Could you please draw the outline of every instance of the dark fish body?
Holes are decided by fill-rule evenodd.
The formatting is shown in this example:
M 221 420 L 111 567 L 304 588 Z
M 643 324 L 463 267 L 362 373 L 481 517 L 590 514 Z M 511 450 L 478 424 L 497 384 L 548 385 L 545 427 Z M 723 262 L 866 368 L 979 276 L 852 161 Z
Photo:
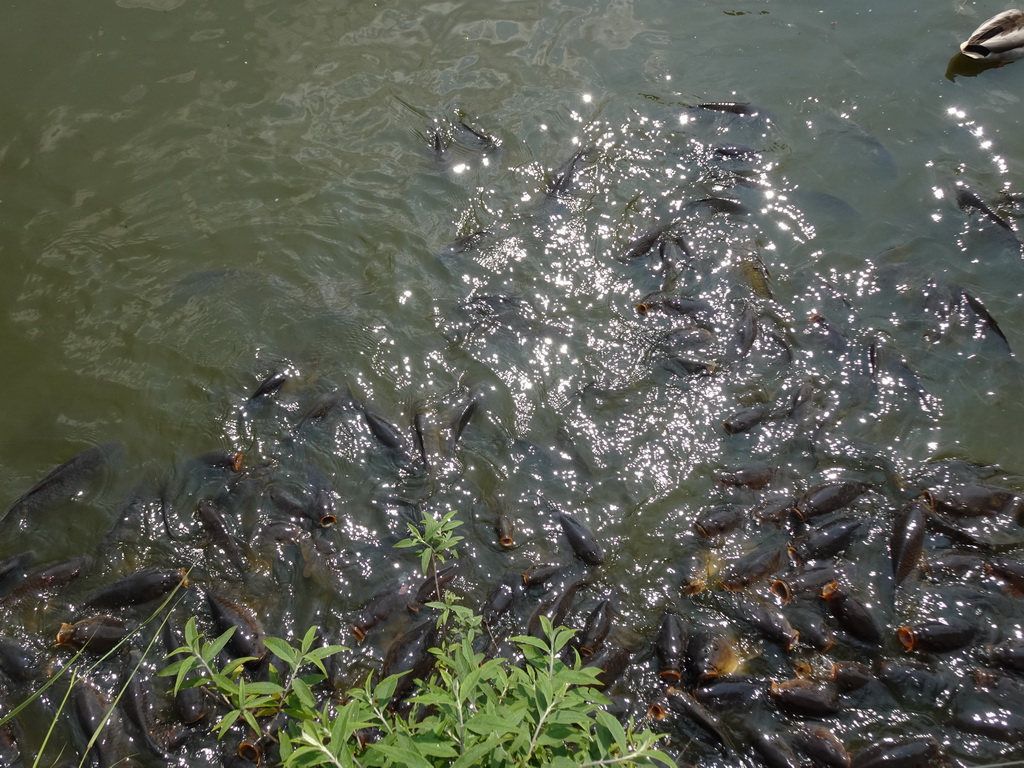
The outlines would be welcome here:
M 18 737 L 13 722 L 9 721 L 0 726 L 0 764 L 15 766 L 19 766 L 23 764 L 23 758 L 18 743 Z M 11 711 L 12 707 L 0 697 L 0 706 L 5 711 Z
M 729 565 L 722 571 L 720 585 L 725 589 L 732 591 L 737 591 L 765 578 L 781 569 L 786 561 L 786 549 L 777 542 L 770 541 L 760 545 Z
M 870 489 L 867 483 L 852 481 L 822 484 L 810 490 L 799 499 L 795 508 L 795 512 L 800 519 L 804 520 L 833 512 L 848 506 Z
M 640 234 L 628 243 L 624 250 L 617 258 L 622 262 L 628 262 L 647 255 L 660 244 L 663 238 L 675 225 L 676 221 L 669 221 L 657 225 Z
M 804 535 L 794 543 L 793 550 L 798 558 L 803 561 L 830 558 L 845 550 L 861 527 L 862 521 L 856 518 L 843 517 L 830 522 L 818 529 Z
M 472 421 L 481 408 L 482 395 L 481 391 L 471 390 L 463 401 L 458 404 L 456 415 L 451 424 L 451 433 L 450 452 L 453 453 L 467 427 Z
M 693 690 L 694 699 L 703 705 L 717 709 L 742 707 L 747 708 L 764 696 L 769 687 L 763 679 L 745 676 L 723 676 L 710 679 Z
M 85 605 L 96 608 L 118 608 L 141 604 L 164 597 L 178 586 L 188 587 L 185 569 L 163 570 L 147 569 L 136 572 L 98 590 L 88 597 Z
M 280 389 L 288 380 L 288 375 L 286 371 L 275 371 L 262 380 L 249 398 L 250 401 L 256 401 L 262 399 L 268 399 L 276 394 Z
M 754 728 L 751 733 L 751 744 L 760 756 L 765 765 L 769 768 L 801 768 L 802 762 L 787 742 L 777 735 L 770 735 L 758 729 Z
M 0 637 L 0 669 L 7 678 L 14 681 L 24 683 L 36 680 L 40 675 L 42 671 L 34 655 L 12 640 Z
M 703 630 L 692 635 L 687 643 L 686 658 L 687 675 L 692 683 L 699 684 L 718 676 L 731 674 L 739 664 L 733 644 L 721 633 L 711 630 Z
M 757 337 L 757 315 L 753 305 L 747 304 L 744 308 L 738 320 L 734 331 L 733 352 L 733 359 L 739 360 L 747 356 L 751 349 Z
M 849 343 L 845 335 L 841 332 L 837 326 L 824 316 L 818 313 L 813 313 L 809 319 L 809 321 L 817 326 L 820 330 L 824 337 L 824 345 L 827 350 L 835 354 L 839 354 L 845 351 L 848 347 Z
M 899 355 L 889 350 L 876 340 L 871 343 L 868 348 L 868 367 L 871 375 L 874 379 L 876 388 L 883 383 L 890 387 L 897 387 L 905 391 L 914 393 L 918 398 L 922 408 L 926 411 L 933 410 L 933 399 L 921 382 L 919 377 Z
M 819 652 L 829 651 L 835 644 L 835 639 L 831 629 L 827 626 L 824 618 L 816 611 L 791 609 L 786 615 L 795 631 L 799 633 L 799 639 L 801 643 Z
M 682 348 L 705 345 L 713 339 L 713 334 L 709 330 L 702 328 L 679 328 L 665 333 L 662 338 L 665 345 L 671 348 Z
M 709 197 L 687 203 L 685 207 L 688 210 L 703 209 L 711 211 L 713 213 L 719 213 L 737 215 L 747 215 L 753 213 L 752 209 L 741 203 L 729 199 L 716 197 Z
M 684 378 L 693 375 L 702 375 L 711 374 L 719 368 L 717 363 L 691 359 L 677 356 L 670 356 L 661 361 L 664 368 L 677 376 Z
M 692 267 L 694 255 L 686 241 L 681 234 L 669 231 L 661 239 L 657 247 L 658 255 L 661 263 L 662 281 L 662 292 L 668 292 L 676 288 L 682 269 Z
M 299 519 L 306 519 L 307 515 L 308 505 L 304 504 L 289 492 L 275 485 L 270 487 L 267 493 L 268 497 L 277 510 L 288 516 Z
M 441 162 L 447 157 L 449 140 L 445 132 L 440 126 L 435 124 L 428 127 L 426 136 L 428 144 L 434 156 L 435 161 Z
M 985 571 L 986 565 L 984 557 L 977 552 L 952 549 L 941 552 L 929 557 L 925 563 L 924 570 L 933 577 L 943 577 L 963 580 L 970 572 L 981 573 Z
M 1003 557 L 989 559 L 986 564 L 985 572 L 993 574 L 1007 581 L 1015 589 L 1019 591 L 1024 591 L 1024 561 Z
M 194 724 L 205 718 L 207 714 L 207 701 L 205 691 L 201 686 L 191 688 L 181 688 L 174 696 L 174 709 L 181 722 L 188 726 Z M 183 639 L 170 620 L 164 626 L 162 632 L 162 640 L 167 653 L 171 653 L 184 645 Z
M 709 712 L 689 694 L 676 688 L 671 688 L 667 693 L 668 704 L 671 711 L 690 720 L 709 733 L 718 744 L 723 754 L 727 757 L 733 756 L 735 751 L 730 739 L 717 718 Z
M 674 613 L 666 612 L 663 616 L 656 640 L 655 648 L 659 666 L 659 675 L 665 680 L 678 682 L 681 678 L 684 663 L 687 637 L 684 626 L 680 618 Z
M 591 656 L 600 650 L 612 626 L 612 608 L 610 600 L 605 599 L 591 612 L 581 633 L 575 639 L 581 654 L 586 657 Z
M 437 644 L 437 629 L 434 619 L 427 619 L 397 638 L 388 649 L 381 670 L 381 676 L 386 678 L 392 675 L 401 674 L 391 700 L 391 706 L 395 707 L 412 692 L 416 680 L 426 677 L 435 664 L 435 658 L 429 650 Z
M 332 392 L 322 397 L 308 409 L 300 419 L 295 428 L 296 433 L 301 431 L 309 425 L 322 422 L 330 413 L 343 404 L 348 402 L 349 398 L 338 392 Z
M 983 704 L 977 709 L 960 709 L 953 718 L 952 723 L 958 730 L 1008 744 L 1017 744 L 1024 740 L 1024 716 L 993 704 Z
M 975 193 L 971 190 L 963 187 L 958 187 L 956 199 L 958 206 L 964 211 L 976 210 L 990 221 L 1011 234 L 1016 238 L 1016 234 L 1012 227 L 1004 218 L 1000 216 Z
M 748 159 L 760 157 L 761 152 L 749 146 L 737 145 L 715 145 L 708 148 L 711 154 L 718 157 L 731 160 L 736 159 Z
M 714 314 L 714 309 L 708 302 L 698 299 L 689 299 L 673 296 L 664 296 L 660 290 L 659 292 L 645 296 L 637 303 L 636 307 L 638 314 L 643 315 L 653 311 L 660 311 L 671 316 L 702 315 L 706 317 Z
M 832 679 L 839 693 L 845 693 L 858 690 L 874 681 L 875 677 L 869 666 L 858 662 L 848 661 L 841 661 L 833 664 L 832 671 Z
M 824 768 L 851 768 L 851 756 L 840 741 L 830 730 L 820 728 L 798 728 L 793 731 L 792 738 L 794 745 L 802 752 L 817 766 Z
M 940 745 L 932 735 L 925 735 L 884 740 L 866 747 L 853 755 L 852 768 L 918 768 L 929 765 L 940 755 Z
M 367 631 L 396 612 L 411 608 L 416 602 L 408 584 L 403 584 L 397 587 L 391 586 L 373 596 L 350 625 L 350 630 L 360 643 L 365 639 Z
M 197 506 L 197 516 L 203 529 L 206 533 L 211 544 L 221 549 L 238 572 L 244 574 L 248 569 L 248 563 L 243 555 L 235 538 L 228 532 L 226 524 L 215 504 L 211 500 L 203 499 Z
M 571 609 L 579 590 L 589 583 L 584 579 L 579 579 L 570 584 L 555 601 L 552 605 L 550 618 L 554 627 L 562 626 Z
M 96 616 L 76 622 L 72 624 L 62 623 L 56 635 L 56 644 L 79 650 L 85 649 L 93 653 L 105 654 L 114 649 L 127 635 L 129 630 L 123 621 L 109 616 Z
M 513 549 L 516 545 L 514 536 L 515 532 L 514 520 L 507 510 L 502 506 L 497 509 L 494 525 L 494 530 L 497 537 L 497 543 L 501 548 L 506 550 Z
M 986 545 L 985 541 L 973 533 L 965 529 L 943 516 L 937 513 L 930 507 L 922 504 L 922 509 L 925 519 L 926 529 L 946 537 L 955 544 L 985 549 Z
M 88 741 L 95 734 L 99 734 L 93 748 L 100 766 L 127 766 L 134 765 L 130 758 L 132 752 L 120 716 L 115 708 L 107 717 L 110 704 L 107 698 L 95 684 L 83 677 L 75 683 L 71 696 L 73 709 L 80 728 Z
M 736 434 L 747 431 L 759 424 L 767 418 L 769 414 L 769 407 L 765 404 L 759 404 L 754 406 L 741 409 L 728 416 L 723 422 L 723 428 L 729 434 Z
M 742 508 L 732 504 L 726 504 L 711 508 L 700 513 L 694 521 L 693 526 L 700 535 L 706 538 L 710 538 L 728 533 L 739 527 L 743 522 L 745 516 Z
M 632 655 L 629 649 L 610 643 L 589 658 L 584 667 L 597 667 L 600 671 L 595 681 L 596 685 L 606 688 L 613 684 L 627 668 Z
M 167 758 L 166 749 L 156 741 L 155 734 L 158 728 L 153 714 L 154 704 L 154 695 L 149 681 L 144 679 L 145 669 L 141 665 L 142 653 L 134 648 L 126 657 L 122 670 L 122 684 L 125 688 L 120 703 L 121 708 L 135 726 L 146 745 L 154 755 Z
M 951 683 L 945 674 L 927 665 L 906 661 L 883 661 L 878 665 L 878 678 L 904 701 L 932 705 L 937 702 L 942 702 L 948 695 Z
M 435 564 L 427 574 L 417 591 L 414 600 L 416 605 L 421 606 L 427 603 L 443 599 L 443 592 L 458 573 L 458 561 L 452 561 L 438 567 Z
M 858 600 L 840 588 L 837 583 L 833 582 L 824 587 L 821 592 L 821 597 L 826 600 L 829 610 L 846 632 L 855 638 L 874 645 L 880 645 L 882 640 L 881 631 L 871 612 Z
M 837 579 L 837 573 L 835 567 L 823 565 L 802 570 L 774 581 L 771 588 L 774 593 L 787 603 L 797 597 L 807 594 L 819 594 L 824 587 Z
M 32 565 L 35 561 L 36 557 L 35 553 L 31 551 L 27 551 L 13 556 L 0 563 L 0 587 L 14 580 L 22 574 L 24 570 Z
M 926 497 L 936 510 L 952 515 L 962 517 L 992 516 L 1010 509 L 1017 509 L 1021 503 L 1021 498 L 1009 490 L 976 484 L 967 484 L 953 488 L 940 488 L 925 492 Z
M 920 563 L 926 531 L 924 504 L 918 500 L 912 500 L 905 505 L 898 515 L 894 524 L 890 544 L 891 559 L 896 583 L 900 584 Z
M 782 497 L 768 500 L 764 502 L 755 508 L 754 512 L 754 516 L 760 523 L 783 523 L 790 515 L 795 504 L 795 499 L 791 497 Z
M 460 120 L 453 125 L 453 136 L 458 143 L 464 146 L 481 151 L 487 151 L 495 149 L 499 144 L 495 137 L 475 129 L 462 120 Z
M 322 528 L 331 527 L 337 523 L 335 504 L 328 481 L 326 477 L 317 476 L 313 478 L 314 485 L 313 489 L 314 495 L 313 500 L 309 502 L 303 502 L 288 492 L 276 486 L 272 486 L 268 492 L 268 497 L 277 509 L 288 516 L 302 520 L 307 520 Z
M 980 654 L 987 663 L 1024 673 L 1024 642 L 1012 639 L 995 646 L 988 646 L 982 649 Z
M 919 650 L 931 652 L 945 652 L 962 648 L 972 643 L 977 633 L 977 628 L 963 619 L 951 618 L 945 621 L 932 621 L 910 626 L 898 627 L 898 639 L 907 650 Z
M 546 194 L 551 197 L 561 197 L 571 195 L 575 189 L 577 176 L 580 170 L 593 162 L 593 155 L 597 153 L 595 147 L 587 147 L 579 150 L 557 173 L 547 187 Z
M 582 477 L 589 478 L 593 476 L 593 472 L 587 460 L 582 453 L 577 440 L 565 425 L 560 425 L 556 431 L 555 437 L 557 447 L 564 457 L 568 458 L 574 470 Z
M 123 450 L 122 444 L 115 442 L 109 442 L 88 448 L 69 460 L 50 471 L 37 483 L 11 505 L 4 518 L 21 514 L 31 514 L 46 508 L 83 490 L 97 473 L 114 460 Z
M 22 581 L 4 596 L 0 603 L 12 603 L 23 599 L 30 595 L 51 591 L 64 586 L 76 579 L 92 565 L 92 559 L 85 556 L 68 559 L 27 575 Z
M 197 464 L 214 469 L 226 469 L 236 472 L 240 471 L 243 454 L 225 450 L 215 450 L 200 454 L 193 459 Z
M 480 242 L 491 234 L 490 230 L 480 229 L 460 237 L 450 243 L 444 247 L 443 253 L 453 255 L 464 253 L 468 251 L 476 249 Z
M 221 634 L 234 626 L 235 630 L 228 643 L 230 650 L 238 657 L 253 657 L 257 661 L 250 663 L 254 664 L 266 657 L 267 649 L 265 645 L 263 628 L 251 610 L 241 604 L 207 591 L 207 600 L 217 634 Z
M 328 479 L 316 472 L 318 476 L 314 478 L 313 499 L 308 509 L 307 513 L 314 524 L 322 528 L 328 528 L 334 526 L 338 521 L 336 507 L 332 488 Z
M 796 388 L 791 396 L 789 404 L 788 417 L 793 420 L 800 421 L 806 405 L 811 402 L 815 390 L 813 385 L 809 382 L 803 382 Z
M 604 561 L 604 552 L 591 531 L 573 516 L 567 513 L 559 512 L 559 521 L 574 552 L 585 564 L 592 566 L 601 565 Z
M 709 102 L 697 104 L 697 108 L 710 111 L 721 112 L 744 117 L 754 117 L 766 115 L 763 109 L 749 103 L 729 102 Z
M 755 254 L 751 253 L 742 257 L 740 263 L 740 269 L 755 294 L 761 298 L 770 299 L 774 298 L 769 284 L 770 276 L 761 258 Z
M 528 587 L 542 585 L 558 574 L 565 570 L 566 566 L 562 564 L 538 564 L 531 567 L 521 574 L 523 584 Z
M 406 439 L 396 426 L 382 416 L 368 409 L 363 408 L 363 414 L 371 434 L 377 441 L 392 457 L 398 464 L 407 464 L 411 458 Z
M 784 614 L 776 606 L 753 599 L 741 599 L 736 602 L 736 607 L 739 617 L 756 630 L 766 639 L 781 646 L 785 650 L 790 651 L 795 647 L 800 635 L 794 628 Z
M 413 442 L 417 459 L 422 465 L 423 470 L 429 474 L 433 472 L 440 464 L 444 452 L 442 434 L 442 428 L 439 423 L 437 411 L 423 403 L 414 404 L 413 427 Z
M 2 604 L 7 593 L 15 589 L 17 585 L 25 580 L 25 570 L 35 562 L 36 556 L 34 552 L 30 551 L 15 555 L 0 563 L 0 604 Z
M 835 690 L 830 685 L 815 683 L 800 679 L 794 679 L 780 683 L 772 682 L 769 691 L 771 697 L 779 708 L 795 716 L 819 718 L 836 714 L 839 709 Z
M 1009 350 L 1009 343 L 994 317 L 990 313 L 981 301 L 965 290 L 961 292 L 961 298 L 988 329 L 997 335 Z
M 767 486 L 775 475 L 775 469 L 766 465 L 752 465 L 731 470 L 726 470 L 716 473 L 716 479 L 726 485 L 749 488 L 755 490 L 760 490 Z

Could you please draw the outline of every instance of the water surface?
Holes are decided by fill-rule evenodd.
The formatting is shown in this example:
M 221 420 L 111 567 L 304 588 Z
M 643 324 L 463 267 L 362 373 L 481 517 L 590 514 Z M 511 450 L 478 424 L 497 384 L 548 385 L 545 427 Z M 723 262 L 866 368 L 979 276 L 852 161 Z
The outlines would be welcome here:
M 498 573 L 568 556 L 556 522 L 538 504 L 539 495 L 580 516 L 612 552 L 591 596 L 614 595 L 623 642 L 643 651 L 663 609 L 682 606 L 675 563 L 699 545 L 690 522 L 700 509 L 729 500 L 749 505 L 839 477 L 865 479 L 875 489 L 859 508 L 871 531 L 845 557 L 877 574 L 894 510 L 950 460 L 997 466 L 996 479 L 1019 490 L 1020 368 L 1012 351 L 1022 346 L 1021 247 L 1011 234 L 955 202 L 964 186 L 1014 223 L 1024 142 L 1017 122 L 1019 64 L 955 77 L 946 70 L 960 40 L 998 8 L 978 2 L 837 7 L 810 2 L 449 2 L 423 5 L 122 0 L 101 6 L 62 8 L 58 24 L 46 4 L 12 3 L 4 10 L 0 134 L 0 330 L 7 355 L 0 420 L 0 487 L 12 502 L 52 467 L 92 444 L 119 440 L 125 460 L 80 497 L 47 511 L 0 544 L 0 558 L 32 547 L 44 562 L 95 550 L 132 489 L 175 488 L 174 515 L 187 531 L 197 495 L 212 493 L 219 480 L 189 476 L 188 458 L 212 448 L 243 452 L 255 486 L 239 507 L 240 530 L 250 538 L 271 515 L 260 493 L 270 479 L 302 488 L 320 473 L 328 478 L 344 518 L 334 535 L 340 553 L 320 579 L 292 573 L 289 587 L 262 561 L 259 580 L 237 588 L 246 600 L 279 589 L 261 608 L 267 628 L 287 635 L 318 621 L 335 628 L 376 589 L 415 567 L 386 547 L 405 531 L 393 496 L 417 501 L 436 514 L 454 507 L 467 524 L 463 592 L 481 600 Z M 482 403 L 453 455 L 425 477 L 388 459 L 353 409 L 298 430 L 303 415 L 329 392 L 348 393 L 411 434 L 417 412 L 446 425 L 471 393 Z M 711 307 L 696 323 L 714 332 L 708 347 L 685 354 L 715 366 L 708 374 L 677 375 L 665 361 L 682 353 L 665 334 L 694 318 L 636 311 L 639 299 L 666 286 L 657 257 L 616 260 L 639 232 L 674 219 L 694 257 L 669 288 Z M 778 411 L 802 382 L 812 382 L 823 418 L 817 430 L 782 418 L 740 435 L 726 435 L 720 423 L 740 407 L 766 402 Z M 4 613 L 9 632 L 38 647 L 85 593 L 74 591 L 24 613 Z M 120 567 L 166 561 L 206 567 L 198 534 L 179 548 L 147 529 Z M 768 491 L 729 490 L 714 481 L 715 470 L 752 461 L 779 469 Z M 881 737 L 893 709 L 879 704 L 882 714 L 839 717 L 831 725 L 852 746 Z M 963 759 L 1019 755 L 1015 747 L 984 739 L 968 743 L 942 724 L 939 738 Z M 1022 616 L 1012 600 L 979 617 L 993 640 L 1020 634 Z M 520 548 L 505 554 L 493 542 L 493 510 L 502 504 L 517 518 Z M 757 313 L 760 334 L 748 356 L 731 353 L 733 327 L 747 305 Z M 1006 336 L 1005 344 L 968 311 L 944 311 L 963 290 L 983 302 Z M 866 588 L 892 628 L 914 615 L 871 577 Z M 274 369 L 291 375 L 275 401 L 254 409 L 245 398 Z M 764 532 L 750 530 L 714 546 L 723 563 L 756 542 Z M 810 316 L 825 315 L 848 339 L 845 350 L 831 349 Z M 872 378 L 865 357 L 872 342 L 887 349 L 888 377 Z M 727 213 L 694 203 L 710 196 L 739 202 L 747 213 Z M 695 107 L 708 101 L 754 104 L 746 115 Z M 931 714 L 902 719 L 907 733 L 932 732 Z M 693 614 L 727 625 L 711 599 Z M 448 244 L 481 229 L 486 233 L 464 250 Z M 755 641 L 742 640 L 751 659 L 764 652 Z M 653 687 L 650 662 L 637 676 Z

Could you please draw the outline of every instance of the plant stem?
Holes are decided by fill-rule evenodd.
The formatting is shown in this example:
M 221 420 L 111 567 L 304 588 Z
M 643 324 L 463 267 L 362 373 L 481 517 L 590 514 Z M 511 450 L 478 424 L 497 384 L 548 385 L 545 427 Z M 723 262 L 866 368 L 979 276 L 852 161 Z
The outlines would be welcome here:
M 642 755 L 641 751 L 635 751 L 628 754 L 613 758 L 587 762 L 580 764 L 580 768 L 591 768 L 597 766 L 614 765 L 623 763 L 633 761 Z
M 51 722 L 33 765 L 33 768 L 38 768 L 44 751 L 55 727 L 58 719 L 59 714 L 63 711 L 74 685 L 76 681 L 76 672 L 72 670 L 70 683 L 64 697 L 61 702 L 54 717 Z
M 547 718 L 553 710 L 556 697 L 553 696 L 551 701 L 538 720 L 526 755 L 527 762 L 532 755 L 544 724 Z M 526 766 L 526 761 L 519 764 Z

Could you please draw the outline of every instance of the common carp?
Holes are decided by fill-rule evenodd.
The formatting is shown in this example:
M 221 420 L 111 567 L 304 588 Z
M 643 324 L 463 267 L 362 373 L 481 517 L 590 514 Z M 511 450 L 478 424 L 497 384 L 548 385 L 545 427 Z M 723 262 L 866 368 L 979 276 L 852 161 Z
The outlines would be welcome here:
M 601 565 L 604 561 L 604 552 L 591 531 L 573 516 L 567 513 L 559 512 L 559 522 L 575 554 L 585 563 L 592 566 Z
M 550 197 L 556 198 L 570 196 L 575 190 L 578 174 L 582 170 L 595 162 L 597 153 L 596 147 L 585 147 L 577 151 L 569 161 L 561 168 L 547 185 L 546 194 Z
M 0 522 L 25 514 L 32 514 L 52 506 L 61 500 L 68 498 L 85 489 L 98 472 L 102 470 L 122 454 L 123 446 L 117 442 L 108 442 L 88 448 L 52 470 L 13 503 Z

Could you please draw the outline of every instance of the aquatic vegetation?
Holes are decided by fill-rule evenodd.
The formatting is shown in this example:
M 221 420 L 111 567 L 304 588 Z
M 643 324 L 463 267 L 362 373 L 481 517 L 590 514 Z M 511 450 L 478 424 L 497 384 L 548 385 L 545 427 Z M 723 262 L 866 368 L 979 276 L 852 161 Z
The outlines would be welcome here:
M 208 689 L 220 703 L 223 714 L 213 727 L 220 739 L 235 730 L 243 734 L 237 754 L 257 764 L 267 759 L 288 766 L 435 766 L 674 765 L 672 759 L 657 750 L 658 735 L 625 725 L 604 709 L 610 704 L 600 691 L 600 666 L 581 666 L 579 654 L 572 650 L 568 664 L 563 659 L 576 633 L 541 616 L 542 637 L 520 636 L 512 639 L 523 661 L 489 657 L 473 648 L 482 631 L 482 617 L 460 604 L 449 590 L 440 601 L 427 604 L 439 613 L 409 634 L 431 639 L 411 652 L 418 659 L 394 675 L 386 671 L 402 666 L 395 659 L 409 654 L 410 639 L 398 638 L 380 676 L 368 675 L 363 684 L 340 692 L 341 700 L 326 694 L 323 685 L 329 677 L 325 662 L 344 647 L 319 644 L 317 627 L 311 627 L 295 645 L 271 636 L 262 641 L 271 655 L 265 679 L 246 680 L 245 665 L 262 660 L 255 656 L 238 656 L 219 666 L 217 660 L 234 638 L 237 627 L 231 627 L 213 640 L 204 639 L 191 618 L 185 626 L 185 643 L 169 655 L 178 658 L 159 673 L 174 680 L 174 693 L 190 688 Z M 460 524 L 452 511 L 438 519 L 424 514 L 421 526 L 409 523 L 410 537 L 395 546 L 420 548 L 424 575 L 434 578 L 461 538 L 453 533 Z M 581 652 L 592 656 L 596 636 L 586 631 Z

